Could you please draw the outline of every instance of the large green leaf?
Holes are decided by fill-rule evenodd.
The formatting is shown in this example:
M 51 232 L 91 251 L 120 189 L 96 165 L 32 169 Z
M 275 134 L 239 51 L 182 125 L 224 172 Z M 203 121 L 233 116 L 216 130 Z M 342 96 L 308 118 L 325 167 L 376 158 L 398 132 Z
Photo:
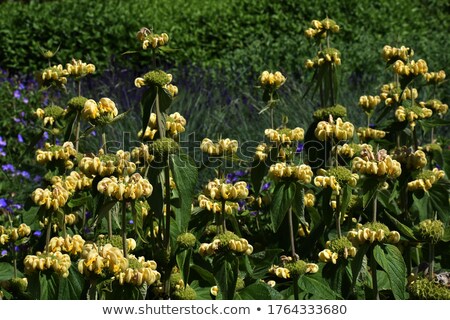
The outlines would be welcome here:
M 12 279 L 14 276 L 14 266 L 9 263 L 4 262 L 0 262 L 0 281 L 6 281 Z
M 387 274 L 389 278 L 390 284 L 395 298 L 403 300 L 407 298 L 406 287 L 406 266 L 403 258 L 401 253 L 398 248 L 394 246 L 389 244 L 383 245 L 375 245 L 373 249 L 373 256 L 376 261 Z
M 144 219 L 142 212 L 142 206 L 139 201 L 132 201 L 131 207 L 133 216 L 134 226 L 135 231 L 139 238 L 145 243 L 147 243 L 144 231 L 143 229 Z
M 284 296 L 276 290 L 265 283 L 258 281 L 248 286 L 241 290 L 236 294 L 235 299 L 250 300 L 282 300 Z
M 296 185 L 295 194 L 294 198 L 292 202 L 292 209 L 298 219 L 302 224 L 306 224 L 305 215 L 304 194 L 304 188 L 302 184 L 301 183 L 297 183 Z
M 352 276 L 352 286 L 355 287 L 356 285 L 357 280 L 362 268 L 364 260 L 364 258 L 369 248 L 369 244 L 366 243 L 359 247 L 359 248 L 356 255 L 355 256 L 352 260 L 351 264 Z
M 179 196 L 180 205 L 180 209 L 179 213 L 176 217 L 176 221 L 180 231 L 182 232 L 187 231 L 188 226 L 191 215 L 191 207 L 197 181 L 198 177 L 198 173 L 195 165 L 188 155 L 182 154 L 175 155 L 171 155 L 170 160 L 170 166 Z
M 69 271 L 69 276 L 66 278 L 59 278 L 58 295 L 57 300 L 79 300 L 84 289 L 85 281 L 82 275 L 78 271 L 75 263 L 72 264 Z
M 213 272 L 219 288 L 219 294 L 223 299 L 228 300 L 232 300 L 234 296 L 238 274 L 239 260 L 235 255 L 230 253 L 225 255 L 223 254 L 215 256 L 213 260 Z
M 449 199 L 450 195 L 447 189 L 444 186 L 436 184 L 429 191 L 429 196 L 432 207 L 438 214 L 439 218 L 446 224 L 448 223 L 449 219 L 450 206 Z
M 33 299 L 40 300 L 54 300 L 58 299 L 58 293 L 59 277 L 55 272 L 49 273 L 40 271 L 32 274 L 28 279 L 28 289 Z
M 283 221 L 288 210 L 292 204 L 296 191 L 296 186 L 294 182 L 279 182 L 276 186 L 274 192 L 272 201 L 270 209 L 270 214 L 273 232 L 277 232 Z
M 329 287 L 329 286 L 321 277 L 312 275 L 313 276 L 307 275 L 302 275 L 298 281 L 298 285 L 300 289 L 313 295 L 313 299 L 328 300 L 332 300 L 341 299 L 343 298 Z
M 212 286 L 216 285 L 216 281 L 212 273 L 208 270 L 202 267 L 197 264 L 193 264 L 190 269 L 196 273 L 197 273 L 199 277 L 205 281 L 211 286 Z

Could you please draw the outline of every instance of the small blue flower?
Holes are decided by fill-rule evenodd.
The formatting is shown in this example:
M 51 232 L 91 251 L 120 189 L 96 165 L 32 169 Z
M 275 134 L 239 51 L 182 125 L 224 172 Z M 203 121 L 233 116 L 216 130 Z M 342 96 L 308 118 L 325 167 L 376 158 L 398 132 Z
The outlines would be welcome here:
M 24 141 L 24 140 L 21 134 L 19 133 L 17 138 L 19 143 L 23 143 Z
M 97 136 L 97 134 L 95 130 L 91 132 L 92 137 L 93 136 Z
M 21 171 L 20 174 L 21 176 L 27 179 L 30 179 L 31 177 L 29 172 L 25 171 Z
M 265 183 L 262 187 L 262 191 L 265 191 L 269 189 L 271 184 L 272 183 L 269 182 Z
M 0 253 L 0 257 L 6 256 L 8 253 L 8 251 L 6 250 L 2 250 Z
M 11 164 L 4 164 L 6 165 L 2 165 L 2 170 L 6 172 L 11 171 L 9 172 L 14 172 L 15 170 L 14 166 Z
M 19 90 L 15 90 L 14 93 L 14 98 L 19 99 L 21 98 L 21 94 Z
M 0 138 L 0 147 L 5 147 L 7 145 L 6 140 L 5 141 L 1 135 Z
M 302 143 L 298 143 L 296 151 L 297 154 L 302 152 L 304 148 L 304 144 Z
M 129 224 L 134 224 L 134 222 L 131 218 L 129 221 Z
M 36 230 L 33 234 L 34 236 L 39 237 L 43 234 L 42 233 L 40 230 Z
M 22 99 L 22 103 L 23 101 L 26 105 L 27 103 L 28 105 L 29 99 L 25 97 Z
M 18 85 L 19 89 L 20 90 L 24 90 L 25 89 L 25 85 L 23 83 L 19 83 L 19 87 Z
M 2 198 L 0 198 L 0 208 L 6 208 L 8 205 L 8 203 L 6 199 Z

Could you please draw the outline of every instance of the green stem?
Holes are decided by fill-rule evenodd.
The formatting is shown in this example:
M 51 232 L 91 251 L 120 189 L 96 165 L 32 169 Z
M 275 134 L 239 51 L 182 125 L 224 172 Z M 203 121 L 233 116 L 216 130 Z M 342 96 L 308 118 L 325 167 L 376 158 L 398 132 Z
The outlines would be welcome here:
M 298 277 L 297 275 L 293 277 L 293 282 L 294 296 L 294 300 L 299 300 L 299 288 L 298 284 L 299 276 Z
M 373 296 L 375 300 L 380 300 L 378 289 L 377 276 L 377 263 L 374 257 L 373 251 L 374 249 L 373 245 L 371 248 L 370 266 L 372 276 Z
M 102 144 L 101 149 L 103 149 L 105 155 L 106 153 L 107 155 L 107 148 L 106 133 L 104 129 L 102 131 Z
M 51 230 L 52 218 L 53 212 L 50 212 L 50 216 L 49 216 L 47 224 L 46 237 L 46 252 L 48 255 L 50 251 L 49 248 L 49 244 L 51 236 Z
M 435 246 L 433 243 L 429 243 L 429 280 L 432 281 L 433 281 L 434 275 L 435 257 Z
M 127 235 L 126 226 L 127 222 L 126 217 L 126 207 L 127 203 L 124 201 L 122 204 L 122 233 L 122 240 L 123 252 L 124 258 L 127 258 L 128 256 Z
M 91 280 L 90 285 L 88 292 L 88 300 L 97 300 L 97 293 L 96 284 L 96 280 Z
M 76 120 L 75 135 L 75 148 L 78 153 L 79 147 L 79 142 L 80 130 L 81 122 L 80 111 L 77 111 L 76 117 L 75 122 Z
M 377 198 L 377 191 L 375 191 L 373 203 L 372 221 L 375 222 L 377 221 L 377 201 L 378 203 Z
M 226 201 L 224 200 L 222 200 L 221 206 L 221 212 L 220 216 L 221 222 L 220 222 L 223 233 L 226 232 L 226 222 L 225 218 L 226 212 L 225 213 L 226 205 Z
M 337 195 L 336 200 L 336 209 L 335 213 L 336 217 L 336 228 L 339 239 L 340 238 L 342 237 L 341 226 L 340 222 L 341 218 L 341 210 L 340 195 Z
M 288 213 L 289 227 L 290 234 L 291 250 L 291 254 L 294 261 L 297 261 L 297 255 L 295 249 L 295 240 L 294 231 L 293 220 L 292 207 L 289 207 Z M 296 287 L 294 284 L 294 288 Z
M 165 192 L 165 201 L 164 199 L 166 209 L 165 220 L 165 225 L 164 238 L 165 246 L 166 250 L 169 250 L 170 242 L 170 214 L 171 210 L 170 201 L 170 173 L 169 164 L 167 160 L 167 164 L 164 169 Z
M 108 213 L 107 217 L 108 229 L 108 235 L 109 239 L 112 239 L 113 234 L 112 221 L 112 216 L 111 209 Z

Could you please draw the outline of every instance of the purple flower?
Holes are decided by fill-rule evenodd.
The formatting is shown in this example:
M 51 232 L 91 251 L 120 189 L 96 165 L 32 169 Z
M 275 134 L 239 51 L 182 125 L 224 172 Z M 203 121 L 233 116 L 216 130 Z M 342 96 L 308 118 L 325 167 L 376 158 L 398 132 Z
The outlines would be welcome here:
M 91 132 L 92 137 L 93 136 L 96 136 L 97 134 L 95 130 Z
M 129 224 L 134 224 L 134 222 L 131 218 L 129 221 Z
M 19 143 L 23 143 L 24 141 L 24 140 L 21 134 L 19 133 L 17 137 Z
M 28 104 L 29 100 L 29 99 L 25 97 L 21 100 L 26 104 Z
M 265 183 L 262 187 L 262 191 L 265 191 L 269 189 L 271 184 L 272 183 L 269 182 Z
M 4 141 L 2 136 L 0 136 L 0 147 L 3 147 L 7 145 L 6 141 L 5 139 Z
M 15 90 L 14 93 L 14 98 L 19 99 L 20 99 L 21 95 L 20 91 L 19 90 Z
M 43 234 L 42 233 L 40 230 L 36 230 L 33 234 L 34 236 L 39 237 Z
M 6 208 L 8 205 L 8 203 L 6 199 L 2 198 L 0 198 L 0 208 Z
M 28 179 L 32 178 L 31 177 L 29 172 L 25 171 L 21 171 L 20 173 L 19 171 L 19 175 L 20 175 L 25 178 Z
M 24 90 L 25 89 L 25 85 L 23 83 L 19 83 L 19 87 L 18 85 L 19 89 L 20 90 Z
M 304 144 L 302 143 L 298 143 L 296 151 L 296 153 L 300 153 L 302 152 L 304 148 Z
M 0 253 L 0 257 L 6 256 L 8 252 L 6 251 L 8 250 L 2 250 Z
M 37 182 L 37 183 L 42 181 L 42 177 L 40 175 L 36 175 L 33 179 L 33 182 Z
M 2 170 L 6 172 L 11 171 L 9 172 L 14 172 L 15 170 L 14 166 L 11 164 L 4 164 L 6 165 L 2 165 Z

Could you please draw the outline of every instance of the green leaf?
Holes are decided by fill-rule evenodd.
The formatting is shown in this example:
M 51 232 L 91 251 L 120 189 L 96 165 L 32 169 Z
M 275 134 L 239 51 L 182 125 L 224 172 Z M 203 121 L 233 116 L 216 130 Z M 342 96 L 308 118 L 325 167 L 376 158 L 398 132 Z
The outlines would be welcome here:
M 58 277 L 59 277 L 56 273 L 52 272 L 51 274 L 40 271 L 34 273 L 28 277 L 28 289 L 33 299 L 40 300 L 58 300 Z
M 315 299 L 326 300 L 330 300 L 343 299 L 338 294 L 331 289 L 328 285 L 320 276 L 308 275 L 302 275 L 298 281 L 298 285 L 300 289 L 313 295 Z
M 292 209 L 298 219 L 301 223 L 305 225 L 306 223 L 305 216 L 304 195 L 304 188 L 302 184 L 301 183 L 297 183 L 296 185 L 294 198 L 292 202 Z
M 90 195 L 86 195 L 79 197 L 70 199 L 70 200 L 67 204 L 69 208 L 72 208 L 81 206 L 87 203 L 88 201 L 91 197 Z
M 411 211 L 416 211 L 420 219 L 420 220 L 424 220 L 428 218 L 428 216 L 432 211 L 432 206 L 429 195 L 428 193 L 421 191 L 423 190 L 419 190 L 414 192 L 412 196 L 413 198 L 413 203 L 411 207 Z
M 432 118 L 428 119 L 420 120 L 417 121 L 420 125 L 424 132 L 424 133 L 428 133 L 433 128 L 445 126 L 449 126 L 450 125 L 450 121 L 448 120 L 437 118 Z
M 182 277 L 185 283 L 188 283 L 190 270 L 190 266 L 192 251 L 192 249 L 188 249 L 180 252 L 176 255 L 176 259 L 177 263 L 178 266 L 181 271 Z
M 341 213 L 345 213 L 347 209 L 351 199 L 352 193 L 352 188 L 350 185 L 346 184 L 344 188 L 344 189 L 341 202 Z
M 398 220 L 387 212 L 385 211 L 384 213 L 387 218 L 393 223 L 398 231 L 400 231 L 401 234 L 408 238 L 408 239 L 417 241 L 417 240 L 412 229 L 407 226 L 403 224 Z
M 376 245 L 373 249 L 373 256 L 376 261 L 387 274 L 389 278 L 390 283 L 395 299 L 403 300 L 407 298 L 406 289 L 406 266 L 403 258 L 401 253 L 398 248 L 394 246 L 389 244 L 382 245 Z
M 254 283 L 253 283 L 239 291 L 236 295 L 235 299 L 250 300 L 282 300 L 284 296 L 276 290 L 265 283 L 259 281 Z
M 143 93 L 142 101 L 141 99 L 142 115 L 143 113 L 142 120 L 142 132 L 144 133 L 148 125 L 151 113 L 157 94 L 157 88 L 153 86 L 149 88 Z
M 291 182 L 279 182 L 276 186 L 274 192 L 272 201 L 270 209 L 270 214 L 273 232 L 277 232 L 283 221 L 288 210 L 292 204 L 295 195 L 296 189 L 295 183 Z
M 6 281 L 11 279 L 14 278 L 14 266 L 9 263 L 4 262 L 0 262 L 0 281 Z
M 222 254 L 214 257 L 213 262 L 213 272 L 219 288 L 219 295 L 221 295 L 223 299 L 228 300 L 232 300 L 234 296 L 238 274 L 239 261 L 237 257 L 233 254 Z
M 365 243 L 360 247 L 359 248 L 356 255 L 355 256 L 352 260 L 351 264 L 352 278 L 352 286 L 355 287 L 356 285 L 357 280 L 362 268 L 364 260 L 364 258 L 369 248 L 369 244 Z
M 179 196 L 180 202 L 180 210 L 176 217 L 176 221 L 180 231 L 182 232 L 187 231 L 188 226 L 191 215 L 191 207 L 197 181 L 198 175 L 197 169 L 195 165 L 188 155 L 182 154 L 170 155 L 170 166 Z
M 147 242 L 143 228 L 143 220 L 144 220 L 142 212 L 142 206 L 139 201 L 132 201 L 132 205 L 131 205 L 133 217 L 135 231 L 140 239 L 145 243 L 147 243 Z
M 66 278 L 59 278 L 58 295 L 58 300 L 77 300 L 81 299 L 81 295 L 84 289 L 85 281 L 82 275 L 78 271 L 75 263 L 72 264 L 69 270 L 69 276 Z
M 268 168 L 264 161 L 254 160 L 252 164 L 252 165 L 250 173 L 250 179 L 253 186 L 254 192 L 257 194 L 259 194 L 261 187 L 263 178 L 264 178 L 267 172 Z
M 212 286 L 216 285 L 216 281 L 212 273 L 206 269 L 196 264 L 194 264 L 191 266 L 191 270 L 196 272 L 200 277 L 201 278 L 207 282 L 210 286 Z
M 450 197 L 448 190 L 444 186 L 440 185 L 434 185 L 428 192 L 430 201 L 433 209 L 437 211 L 439 218 L 445 223 L 443 224 L 447 224 L 449 220 L 449 214 L 450 210 L 449 195 Z
M 191 288 L 195 290 L 196 294 L 196 300 L 211 300 L 212 297 L 210 292 L 211 288 L 212 287 L 201 287 L 198 280 L 194 280 L 190 285 Z

